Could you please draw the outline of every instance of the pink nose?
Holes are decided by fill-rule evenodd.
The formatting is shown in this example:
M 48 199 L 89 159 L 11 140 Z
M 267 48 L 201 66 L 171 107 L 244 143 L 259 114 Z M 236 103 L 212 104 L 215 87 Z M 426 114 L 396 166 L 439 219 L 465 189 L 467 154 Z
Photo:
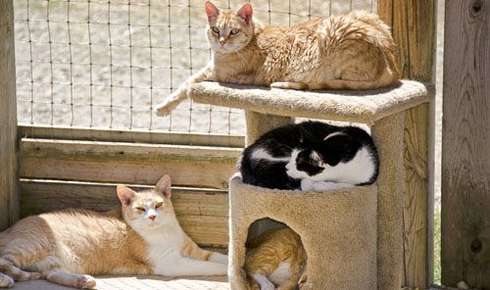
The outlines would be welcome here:
M 156 217 L 155 215 L 152 215 L 148 217 L 150 220 L 154 221 Z

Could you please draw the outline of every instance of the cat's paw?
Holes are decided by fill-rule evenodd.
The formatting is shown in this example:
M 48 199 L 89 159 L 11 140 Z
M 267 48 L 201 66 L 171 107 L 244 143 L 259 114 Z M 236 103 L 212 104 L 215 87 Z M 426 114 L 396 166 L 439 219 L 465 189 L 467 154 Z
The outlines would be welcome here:
M 85 289 L 92 289 L 96 287 L 96 281 L 94 277 L 87 275 L 83 275 L 77 279 L 76 287 L 78 288 Z
M 15 282 L 12 278 L 2 273 L 0 273 L 0 288 L 10 288 L 14 286 Z
M 309 179 L 305 179 L 301 180 L 301 190 L 304 191 L 314 191 L 314 181 L 308 180 Z
M 276 290 L 276 288 L 274 284 L 272 283 L 268 284 L 264 284 L 260 286 L 261 288 L 261 290 Z
M 252 276 L 256 282 L 260 285 L 260 289 L 263 290 L 275 290 L 276 288 L 275 286 L 266 276 L 261 274 L 255 273 L 256 274 L 252 274 Z
M 220 253 L 214 252 L 215 253 L 211 254 L 208 260 L 212 262 L 220 263 L 221 264 L 228 265 L 228 256 Z
M 159 116 L 166 116 L 170 114 L 182 101 L 184 101 L 187 96 L 187 92 L 185 86 L 184 88 L 180 88 L 178 89 L 170 95 L 166 97 L 164 101 L 156 106 L 155 109 L 155 113 Z
M 275 82 L 270 85 L 271 88 L 291 89 L 300 90 L 304 90 L 308 88 L 308 87 L 305 83 L 299 82 Z
M 172 106 L 170 101 L 165 100 L 164 102 L 156 106 L 154 112 L 155 112 L 157 116 L 159 116 L 163 117 L 168 115 L 173 111 L 174 107 L 175 106 Z
M 30 275 L 29 280 L 37 280 L 41 279 L 42 275 L 41 273 L 35 272 L 31 272 L 29 273 Z

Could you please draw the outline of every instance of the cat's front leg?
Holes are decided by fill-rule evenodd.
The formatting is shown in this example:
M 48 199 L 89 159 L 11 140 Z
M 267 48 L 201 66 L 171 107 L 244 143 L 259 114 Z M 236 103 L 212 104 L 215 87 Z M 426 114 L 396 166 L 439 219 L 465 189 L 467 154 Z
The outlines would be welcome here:
M 220 253 L 206 250 L 201 248 L 193 241 L 187 236 L 185 245 L 181 252 L 184 257 L 189 257 L 195 259 L 206 261 L 214 262 L 228 265 L 228 256 Z
M 168 276 L 172 277 L 177 276 L 203 276 L 222 275 L 226 275 L 228 269 L 227 265 L 219 263 L 207 261 L 198 260 L 186 257 L 182 257 L 169 265 L 162 267 L 156 267 L 153 272 L 158 275 Z
M 188 79 L 175 91 L 170 95 L 160 104 L 156 106 L 155 111 L 158 116 L 166 116 L 188 97 L 189 97 L 189 91 L 192 85 L 192 84 L 204 81 L 213 79 L 213 64 L 210 62 L 207 66 L 202 69 L 197 73 L 193 75 Z
M 304 83 L 300 82 L 272 82 L 270 86 L 271 88 L 290 89 L 300 90 L 304 90 L 308 89 L 308 85 Z

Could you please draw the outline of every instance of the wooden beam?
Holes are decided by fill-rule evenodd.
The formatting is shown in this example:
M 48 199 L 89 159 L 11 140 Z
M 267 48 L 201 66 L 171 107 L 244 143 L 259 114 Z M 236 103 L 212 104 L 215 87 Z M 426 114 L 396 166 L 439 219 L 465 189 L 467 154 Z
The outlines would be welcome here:
M 66 140 L 33 139 L 23 138 L 21 144 L 20 177 L 34 179 L 54 179 L 84 181 L 128 183 L 153 185 L 164 174 L 170 174 L 175 185 L 221 188 L 227 188 L 228 180 L 235 170 L 235 164 L 241 152 L 241 148 L 193 146 L 147 144 L 114 142 L 101 142 Z
M 8 0 L 6 1 L 0 1 L 0 214 L 0 231 L 6 228 L 16 220 L 18 215 L 17 169 L 17 136 L 16 81 L 15 62 L 13 1 Z
M 115 184 L 106 184 L 96 183 L 22 179 L 20 184 L 21 188 L 21 217 L 35 214 L 68 208 L 82 208 L 100 211 L 107 211 L 120 205 L 115 194 Z M 175 187 L 172 198 L 176 214 L 184 230 L 200 245 L 212 247 L 226 247 L 228 243 L 228 195 L 226 191 Z M 137 190 L 147 189 L 151 186 L 131 186 Z
M 432 215 L 430 206 L 433 195 L 432 187 L 434 162 L 428 162 L 433 159 L 434 137 L 434 106 L 425 104 L 409 110 L 406 115 L 405 132 L 405 149 L 406 189 L 404 215 L 404 248 L 405 252 L 404 261 L 403 282 L 405 286 L 425 288 L 432 283 L 432 254 L 430 241 L 433 233 L 428 220 Z M 435 0 L 422 1 L 410 0 L 378 0 L 378 13 L 383 20 L 392 27 L 393 36 L 399 47 L 398 59 L 403 77 L 426 82 L 433 81 L 435 40 Z
M 490 289 L 490 149 L 490 114 L 490 0 L 474 0 L 462 1 L 450 0 L 445 3 L 446 7 L 443 90 L 444 94 L 443 111 L 442 157 L 442 280 L 445 285 L 453 286 L 460 281 L 464 281 L 473 288 Z
M 18 136 L 25 138 L 54 139 L 67 140 L 99 141 L 106 142 L 129 142 L 138 143 L 161 144 L 181 145 L 202 146 L 244 147 L 244 136 L 221 135 L 215 134 L 200 134 L 184 133 L 152 131 L 124 130 L 109 130 L 88 128 L 64 127 L 50 127 L 34 125 L 22 125 L 18 127 Z

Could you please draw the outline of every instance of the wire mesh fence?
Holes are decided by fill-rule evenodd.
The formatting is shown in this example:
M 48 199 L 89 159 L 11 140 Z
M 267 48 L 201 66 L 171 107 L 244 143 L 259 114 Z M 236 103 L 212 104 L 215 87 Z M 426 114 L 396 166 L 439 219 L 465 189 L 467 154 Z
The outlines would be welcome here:
M 204 31 L 207 21 L 203 10 L 204 0 L 14 0 L 15 18 L 18 117 L 19 124 L 71 127 L 205 133 L 239 135 L 244 133 L 244 119 L 242 111 L 200 104 L 188 101 L 178 107 L 169 117 L 157 117 L 152 109 L 191 74 L 205 65 L 210 55 Z M 358 9 L 376 11 L 376 0 L 258 0 L 253 2 L 255 17 L 265 23 L 283 25 L 289 25 L 314 16 L 326 16 Z M 219 0 L 213 2 L 221 8 L 239 8 L 244 1 Z

